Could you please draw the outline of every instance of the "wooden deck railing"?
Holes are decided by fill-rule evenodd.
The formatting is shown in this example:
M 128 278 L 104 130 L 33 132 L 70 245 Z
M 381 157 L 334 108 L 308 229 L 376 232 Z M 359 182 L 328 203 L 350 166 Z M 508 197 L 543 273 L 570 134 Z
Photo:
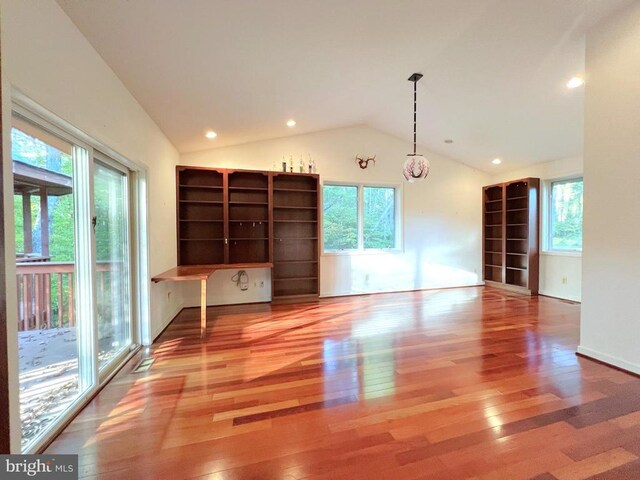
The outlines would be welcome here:
M 19 262 L 16 267 L 17 275 L 18 309 L 18 330 L 23 331 L 61 327 L 71 327 L 75 326 L 74 305 L 74 276 L 75 264 L 71 262 L 31 262 L 27 263 Z M 98 288 L 104 284 L 104 276 L 112 271 L 114 264 L 110 263 L 97 263 L 97 278 Z

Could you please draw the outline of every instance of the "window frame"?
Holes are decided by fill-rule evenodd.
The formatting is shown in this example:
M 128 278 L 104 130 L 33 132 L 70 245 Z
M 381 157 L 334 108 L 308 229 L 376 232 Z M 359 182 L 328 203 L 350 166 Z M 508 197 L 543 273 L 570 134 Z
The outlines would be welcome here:
M 543 182 L 543 193 L 542 198 L 543 202 L 542 209 L 543 214 L 541 219 L 542 225 L 542 234 L 543 244 L 541 253 L 546 255 L 569 256 L 573 256 L 578 257 L 582 255 L 582 247 L 579 249 L 561 249 L 552 247 L 552 222 L 553 218 L 552 211 L 552 206 L 553 186 L 556 184 L 569 183 L 577 181 L 584 181 L 583 174 L 575 174 L 571 175 L 550 179 Z M 584 192 L 583 194 L 583 202 L 584 200 Z M 583 216 L 583 224 L 584 222 L 584 214 Z
M 402 253 L 404 249 L 403 239 L 402 204 L 403 191 L 401 183 L 376 182 L 326 181 L 321 184 L 322 194 L 321 198 L 324 199 L 324 186 L 334 186 L 357 187 L 357 239 L 358 245 L 356 249 L 326 250 L 324 243 L 324 205 L 321 209 L 322 220 L 321 227 L 321 239 L 322 243 L 321 254 L 323 256 L 360 255 L 366 255 L 388 253 Z M 364 248 L 364 188 L 392 188 L 394 191 L 394 231 L 395 235 L 394 242 L 394 247 L 384 249 Z
M 141 340 L 135 315 L 135 299 L 137 288 L 136 282 L 134 281 L 135 265 L 133 260 L 135 256 L 132 234 L 136 229 L 132 210 L 135 205 L 132 201 L 132 171 L 124 165 L 98 150 L 94 148 L 92 169 L 94 173 L 96 164 L 101 164 L 122 173 L 125 177 L 126 188 L 124 193 L 126 198 L 125 203 L 127 221 L 124 236 L 129 247 L 127 251 L 127 259 L 128 269 L 126 281 L 131 297 L 127 303 L 126 307 L 129 320 L 128 332 L 129 336 L 129 345 L 123 349 L 106 364 L 102 366 L 98 365 L 98 373 L 100 382 L 104 382 L 116 370 L 122 365 L 132 348 L 136 348 Z M 97 242 L 94 237 L 94 247 L 97 247 Z M 96 341 L 99 341 L 99 335 L 96 333 Z M 96 309 L 98 300 L 96 295 Z

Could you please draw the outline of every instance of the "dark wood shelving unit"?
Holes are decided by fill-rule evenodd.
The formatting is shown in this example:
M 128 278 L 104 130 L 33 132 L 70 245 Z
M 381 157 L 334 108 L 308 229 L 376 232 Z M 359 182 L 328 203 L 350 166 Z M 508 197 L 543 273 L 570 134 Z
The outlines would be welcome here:
M 181 166 L 176 168 L 177 206 L 178 266 L 244 264 L 248 265 L 273 264 L 272 277 L 272 297 L 274 301 L 317 299 L 319 291 L 319 176 L 314 174 L 304 174 Z
M 540 180 L 536 178 L 526 178 L 504 183 L 483 187 L 483 278 L 487 284 L 504 287 L 533 294 L 538 294 L 539 274 L 539 236 Z
M 483 243 L 484 247 L 483 256 L 483 268 L 485 280 L 496 282 L 502 282 L 503 270 L 503 258 L 504 254 L 503 241 L 503 217 L 502 212 L 503 192 L 500 186 L 484 187 L 483 194 Z
M 272 294 L 274 300 L 317 298 L 319 294 L 319 180 L 317 175 L 300 174 L 274 173 L 272 177 L 273 213 L 273 257 Z

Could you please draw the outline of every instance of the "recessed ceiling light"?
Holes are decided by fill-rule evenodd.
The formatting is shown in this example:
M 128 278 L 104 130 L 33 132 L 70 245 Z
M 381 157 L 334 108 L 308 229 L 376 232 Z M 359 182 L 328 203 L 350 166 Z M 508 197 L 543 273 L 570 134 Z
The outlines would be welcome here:
M 570 89 L 574 89 L 584 85 L 584 79 L 582 79 L 582 78 L 577 76 L 572 78 L 567 82 L 566 86 Z
M 492 162 L 494 165 L 498 165 L 502 163 L 502 160 L 498 158 L 496 158 L 492 160 Z
M 291 119 L 286 122 L 286 125 L 291 128 L 295 126 L 296 125 L 296 121 L 292 119 Z
M 217 137 L 217 133 L 213 131 L 209 131 L 204 135 L 209 139 L 213 139 Z
M 446 139 L 445 138 L 444 143 L 448 144 L 452 144 L 453 142 L 453 140 L 451 139 Z

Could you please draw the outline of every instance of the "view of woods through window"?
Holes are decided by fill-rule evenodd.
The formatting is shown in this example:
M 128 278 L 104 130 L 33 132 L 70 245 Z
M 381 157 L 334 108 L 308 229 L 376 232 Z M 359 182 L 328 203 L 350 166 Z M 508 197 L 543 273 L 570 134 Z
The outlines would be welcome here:
M 20 409 L 22 424 L 22 444 L 26 445 L 54 422 L 79 395 L 78 346 L 75 328 L 76 323 L 73 274 L 75 270 L 73 164 L 71 144 L 25 123 L 28 134 L 17 128 L 12 128 L 12 152 L 14 176 L 14 206 L 18 300 L 18 320 L 20 392 Z
M 555 182 L 551 184 L 550 206 L 549 239 L 549 245 L 550 249 L 566 250 L 582 250 L 582 242 L 583 204 L 583 181 L 582 178 Z
M 96 223 L 94 228 L 96 252 L 96 279 L 97 321 L 99 348 L 98 354 L 99 368 L 105 368 L 131 341 L 130 314 L 129 310 L 130 300 L 129 296 L 130 290 L 128 221 L 128 191 L 127 175 L 105 164 L 94 162 L 94 190 Z
M 58 421 L 78 397 L 95 383 L 94 366 L 101 370 L 111 366 L 127 351 L 131 342 L 129 222 L 128 171 L 111 165 L 112 161 L 91 160 L 86 150 L 16 116 L 12 130 L 12 153 L 14 177 L 14 206 L 18 315 L 20 402 L 23 447 L 27 446 Z M 89 265 L 91 243 L 76 245 L 76 222 L 87 222 L 83 227 L 92 229 L 95 248 L 95 262 L 89 283 L 94 283 L 96 322 L 91 309 L 84 309 L 75 301 L 89 291 L 87 283 L 76 279 L 78 262 Z M 88 161 L 93 163 L 93 198 L 75 198 L 74 181 L 81 160 L 87 173 Z M 91 218 L 75 219 L 74 201 L 93 202 L 95 223 L 90 227 Z M 78 326 L 89 329 L 97 328 L 97 351 L 87 335 L 78 335 Z M 87 174 L 81 181 L 88 182 Z
M 352 186 L 324 185 L 323 190 L 323 228 L 324 250 L 337 250 L 358 249 L 358 187 Z
M 395 201 L 396 191 L 394 187 L 385 187 L 342 185 L 323 185 L 323 235 L 325 251 L 352 250 L 357 250 L 360 245 L 365 249 L 391 249 L 396 247 L 396 205 Z M 359 229 L 358 219 L 362 217 L 362 225 Z
M 59 150 L 55 147 L 38 140 L 13 127 L 11 139 L 13 160 L 65 175 L 70 179 L 72 175 L 72 158 L 70 154 Z M 51 196 L 48 200 L 48 216 L 50 241 L 49 248 L 49 258 L 54 261 L 72 261 L 74 254 L 74 237 L 68 233 L 73 231 L 73 199 L 72 195 Z M 32 246 L 27 253 L 25 249 L 24 221 L 22 195 L 17 193 L 14 197 L 14 207 L 16 252 L 27 255 L 36 253 L 41 254 L 41 216 L 39 197 L 31 194 L 30 202 L 32 226 Z
M 363 237 L 365 249 L 389 249 L 395 247 L 395 189 L 388 187 L 364 187 L 363 192 L 364 200 L 363 219 L 364 235 Z

